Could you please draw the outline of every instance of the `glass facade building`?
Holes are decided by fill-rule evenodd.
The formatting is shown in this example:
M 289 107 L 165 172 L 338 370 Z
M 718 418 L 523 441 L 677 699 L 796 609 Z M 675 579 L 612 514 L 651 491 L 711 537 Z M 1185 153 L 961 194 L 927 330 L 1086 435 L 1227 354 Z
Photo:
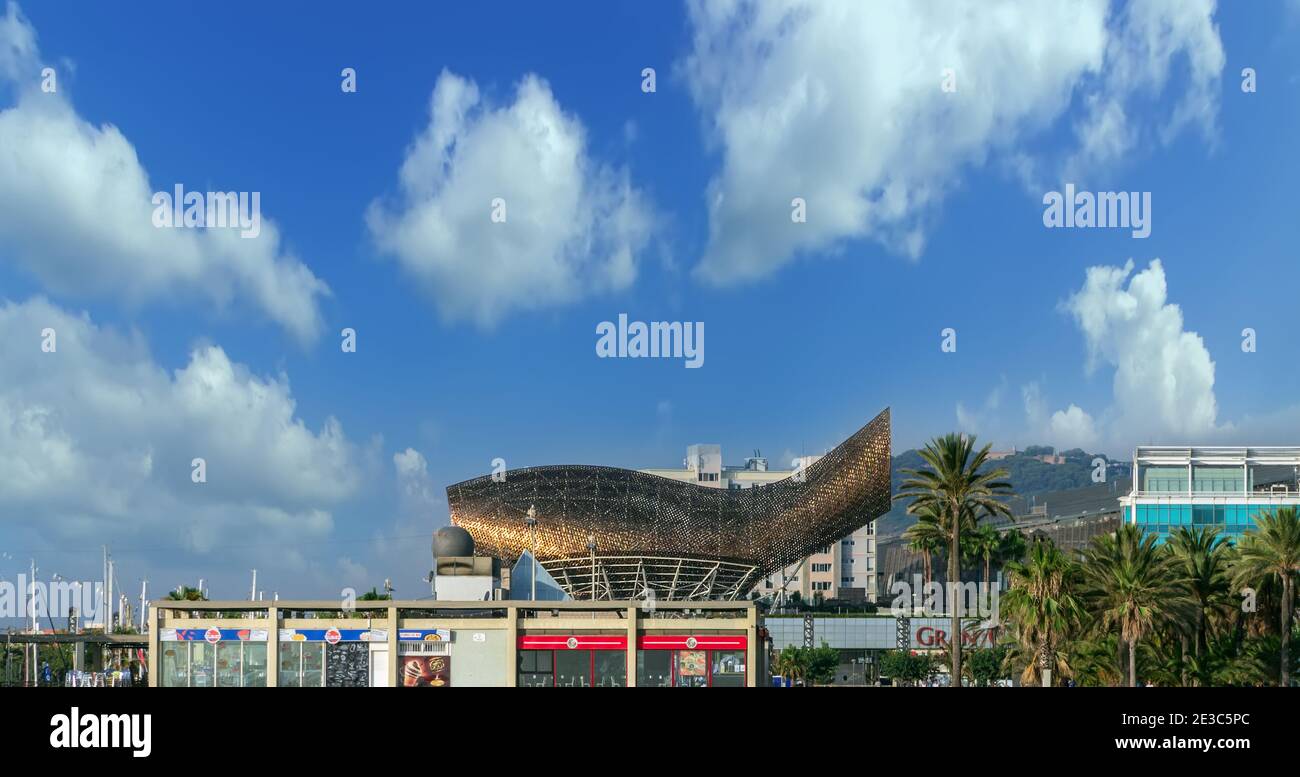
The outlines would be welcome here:
M 1259 515 L 1284 507 L 1300 507 L 1300 448 L 1282 447 L 1254 448 L 1205 447 L 1139 447 L 1133 457 L 1133 492 L 1121 499 L 1124 520 L 1156 535 L 1162 543 L 1181 528 L 1214 527 L 1222 537 L 1238 537 L 1254 526 Z

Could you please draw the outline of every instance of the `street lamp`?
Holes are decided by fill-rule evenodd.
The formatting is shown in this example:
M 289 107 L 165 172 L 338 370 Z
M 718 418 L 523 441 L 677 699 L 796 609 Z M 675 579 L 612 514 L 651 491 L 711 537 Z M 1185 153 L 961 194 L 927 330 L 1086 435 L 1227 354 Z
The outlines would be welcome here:
M 597 599 L 596 580 L 596 561 L 595 557 L 596 545 L 594 534 L 589 534 L 588 543 L 587 547 L 591 557 L 591 598 L 593 601 Z
M 530 575 L 531 585 L 531 601 L 536 602 L 536 579 L 537 569 L 536 548 L 535 531 L 537 524 L 535 505 L 530 504 L 526 514 L 526 523 L 529 529 L 530 535 L 530 555 L 532 559 L 532 570 Z

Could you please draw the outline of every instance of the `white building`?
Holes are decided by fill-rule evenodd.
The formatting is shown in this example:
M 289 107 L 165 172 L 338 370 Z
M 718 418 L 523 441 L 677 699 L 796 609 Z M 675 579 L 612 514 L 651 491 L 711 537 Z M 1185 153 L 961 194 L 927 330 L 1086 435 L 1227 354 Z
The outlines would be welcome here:
M 754 590 L 760 596 L 775 595 L 783 589 L 787 598 L 797 591 L 804 600 L 846 599 L 875 601 L 878 594 L 878 577 L 876 569 L 876 541 L 873 524 L 869 523 L 843 539 L 762 580 Z M 697 444 L 689 446 L 681 469 L 643 469 L 642 472 L 707 487 L 741 489 L 771 483 L 790 478 L 822 457 L 818 456 L 801 457 L 792 462 L 794 469 L 769 470 L 768 461 L 757 452 L 740 466 L 724 466 L 720 446 L 715 444 Z

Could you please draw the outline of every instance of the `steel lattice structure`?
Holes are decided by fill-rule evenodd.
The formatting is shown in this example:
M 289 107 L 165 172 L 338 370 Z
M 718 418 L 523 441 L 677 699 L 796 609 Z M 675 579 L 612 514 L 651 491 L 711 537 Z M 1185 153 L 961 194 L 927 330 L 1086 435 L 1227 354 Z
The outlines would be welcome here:
M 479 551 L 512 563 L 532 548 L 538 560 L 573 598 L 644 599 L 647 589 L 660 599 L 728 599 L 743 596 L 760 578 L 841 539 L 890 509 L 890 416 L 887 408 L 835 449 L 794 477 L 746 489 L 719 489 L 614 467 L 578 465 L 541 466 L 508 471 L 497 481 L 490 474 L 447 487 L 452 523 L 469 531 Z M 535 507 L 537 522 L 531 533 L 526 518 L 530 505 Z

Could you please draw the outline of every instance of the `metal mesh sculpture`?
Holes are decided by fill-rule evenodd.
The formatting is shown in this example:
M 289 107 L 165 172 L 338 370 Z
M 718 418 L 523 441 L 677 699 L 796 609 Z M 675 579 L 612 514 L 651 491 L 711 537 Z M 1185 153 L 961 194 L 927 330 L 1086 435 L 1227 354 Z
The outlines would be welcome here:
M 763 577 L 819 549 L 836 542 L 890 509 L 890 420 L 888 408 L 843 443 L 803 471 L 802 476 L 744 489 L 717 489 L 620 468 L 579 465 L 540 466 L 508 471 L 499 483 L 487 475 L 447 487 L 452 522 L 472 534 L 478 551 L 512 563 L 528 550 L 574 598 L 659 599 L 735 598 L 743 595 Z M 535 506 L 537 522 L 531 534 L 526 518 L 530 506 Z

